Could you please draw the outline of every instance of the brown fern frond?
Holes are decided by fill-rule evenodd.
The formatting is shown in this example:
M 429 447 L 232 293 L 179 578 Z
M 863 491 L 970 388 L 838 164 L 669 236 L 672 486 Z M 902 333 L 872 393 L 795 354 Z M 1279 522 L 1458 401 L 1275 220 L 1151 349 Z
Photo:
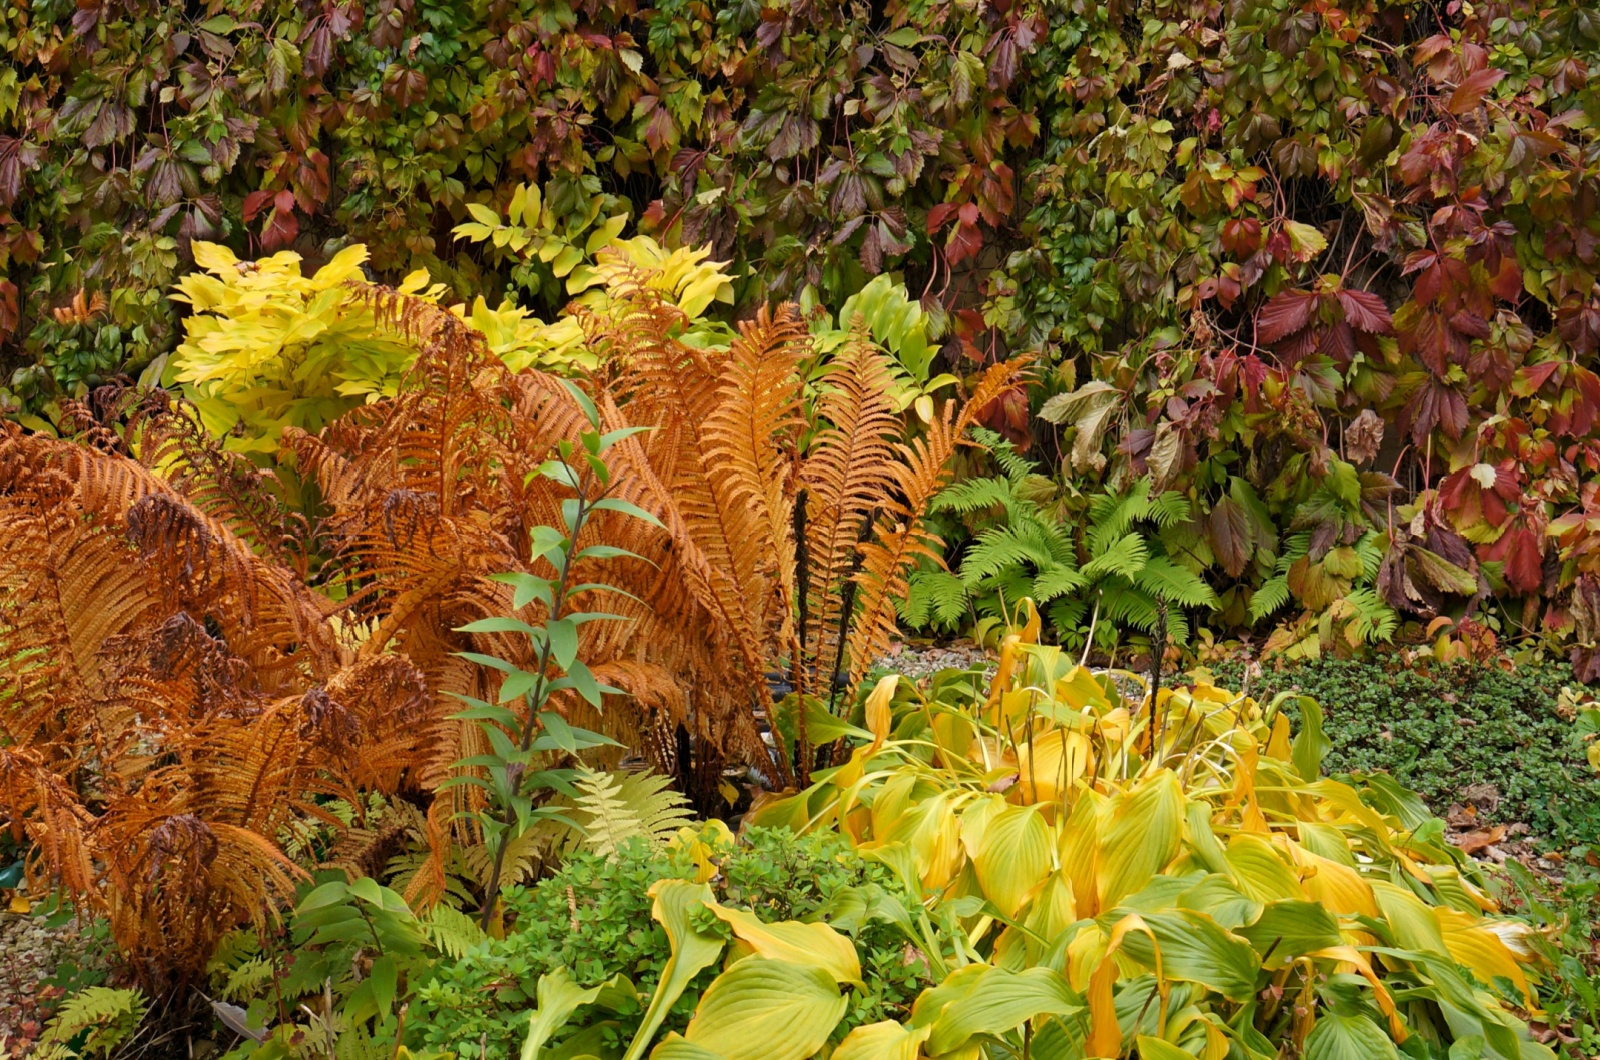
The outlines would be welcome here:
M 1024 357 L 989 367 L 958 413 L 954 401 L 948 402 L 923 436 L 897 446 L 903 462 L 897 469 L 895 490 L 889 495 L 872 539 L 862 544 L 863 564 L 855 579 L 858 585 L 859 609 L 847 638 L 851 685 L 858 683 L 872 663 L 888 649 L 896 633 L 896 602 L 905 598 L 908 573 L 920 558 L 939 560 L 939 539 L 925 529 L 924 520 L 931 498 L 949 482 L 948 462 L 978 413 L 995 398 L 1021 384 L 1020 374 L 1029 361 Z
M 887 357 L 869 343 L 857 337 L 840 352 L 826 378 L 816 414 L 823 424 L 812 442 L 800 475 L 808 497 L 807 550 L 814 587 L 806 623 L 818 638 L 809 655 L 823 665 L 830 665 L 837 651 L 835 640 L 841 621 L 842 588 L 856 561 L 858 532 L 863 521 L 897 489 L 895 440 L 904 430 L 889 393 L 893 383 Z

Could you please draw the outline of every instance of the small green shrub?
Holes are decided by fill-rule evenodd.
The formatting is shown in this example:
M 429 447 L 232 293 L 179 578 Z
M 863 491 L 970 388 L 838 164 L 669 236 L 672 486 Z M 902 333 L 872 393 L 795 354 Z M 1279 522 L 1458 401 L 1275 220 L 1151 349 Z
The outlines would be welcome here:
M 1462 664 L 1421 669 L 1324 658 L 1265 670 L 1262 676 L 1251 680 L 1251 694 L 1263 700 L 1280 691 L 1297 689 L 1321 702 L 1326 713 L 1326 731 L 1334 747 L 1326 762 L 1330 773 L 1387 771 L 1423 796 L 1436 811 L 1442 811 L 1470 785 L 1490 784 L 1498 794 L 1498 804 L 1484 814 L 1487 821 L 1527 823 L 1537 835 L 1564 847 L 1594 843 L 1600 834 L 1600 779 L 1586 764 L 1584 739 L 1574 721 L 1557 710 L 1561 688 L 1576 684 L 1567 664 L 1523 665 L 1509 672 L 1490 665 Z M 1239 667 L 1231 665 L 1215 668 L 1224 683 L 1239 683 Z
M 565 967 L 579 986 L 594 987 L 620 973 L 629 977 L 643 995 L 653 990 L 671 950 L 664 930 L 651 917 L 650 885 L 663 878 L 694 879 L 699 866 L 689 850 L 627 841 L 612 859 L 589 853 L 576 854 L 557 873 L 528 888 L 508 887 L 503 898 L 510 926 L 504 939 L 484 941 L 454 960 L 440 963 L 412 1006 L 412 1024 L 425 1047 L 452 1047 L 464 1058 L 515 1054 L 524 1037 L 538 977 Z M 839 834 L 829 832 L 795 838 L 785 829 L 752 828 L 739 845 L 714 845 L 715 875 L 709 882 L 720 903 L 752 909 L 763 921 L 828 919 L 835 898 L 845 890 L 875 884 L 892 893 L 901 893 L 889 869 L 862 859 Z M 851 992 L 852 1007 L 835 1031 L 837 1037 L 864 1023 L 905 1016 L 918 992 L 931 983 L 921 960 L 906 950 L 902 935 L 885 923 L 871 922 L 854 933 L 868 992 Z M 665 1028 L 682 1030 L 720 966 L 705 969 L 672 1009 Z M 641 1013 L 632 1010 L 599 1030 L 610 1042 L 626 1044 Z

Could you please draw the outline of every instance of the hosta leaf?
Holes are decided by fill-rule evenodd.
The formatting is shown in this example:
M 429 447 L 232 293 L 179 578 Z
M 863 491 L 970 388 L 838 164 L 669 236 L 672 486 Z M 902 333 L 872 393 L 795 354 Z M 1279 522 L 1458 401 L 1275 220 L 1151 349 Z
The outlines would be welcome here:
M 1035 967 L 1018 973 L 997 967 L 984 965 L 962 973 L 958 991 L 937 1008 L 936 1014 L 927 1010 L 919 1001 L 914 1022 L 932 1026 L 926 1050 L 931 1055 L 945 1054 L 959 1048 L 978 1035 L 999 1035 L 1011 1031 L 1026 1021 L 1042 1015 L 1068 1015 L 1081 1011 L 1084 1006 L 1083 998 L 1072 989 L 1061 974 L 1049 968 Z
M 687 1041 L 712 1051 L 728 1060 L 805 1060 L 823 1047 L 849 1004 L 827 970 L 759 957 L 749 957 L 734 964 L 708 987 L 684 1036 Z
M 1280 967 L 1299 957 L 1327 948 L 1341 945 L 1343 941 L 1336 918 L 1323 906 L 1314 902 L 1287 900 L 1268 903 L 1259 918 L 1249 926 L 1237 929 L 1237 933 L 1248 940 L 1269 966 Z
M 973 866 L 985 895 L 1006 917 L 1013 917 L 1044 881 L 1051 869 L 1051 839 L 1049 829 L 1039 811 L 1034 806 L 1007 806 L 992 817 L 985 828 L 973 860 Z
M 1225 931 L 1205 914 L 1185 910 L 1166 913 L 1144 913 L 1137 916 L 1150 933 L 1134 928 L 1123 935 L 1121 945 L 1124 954 L 1153 971 L 1158 967 L 1156 947 L 1159 947 L 1159 967 L 1163 978 L 1201 984 L 1235 1001 L 1246 1001 L 1255 993 L 1259 969 L 1258 955 L 1246 941 Z
M 918 1060 L 922 1044 L 932 1031 L 931 1025 L 913 1029 L 893 1021 L 882 1021 L 876 1023 L 858 1026 L 849 1033 L 833 1052 L 831 1060 Z
M 690 913 L 703 905 L 714 904 L 714 899 L 708 885 L 679 880 L 660 880 L 651 886 L 648 893 L 653 900 L 651 917 L 661 924 L 668 938 L 671 952 L 637 1033 L 623 1060 L 634 1060 L 643 1055 L 670 1009 L 697 974 L 717 960 L 723 950 L 723 941 L 715 936 L 700 933 L 690 923 Z
M 540 1050 L 551 1035 L 562 1027 L 579 1007 L 592 1003 L 601 993 L 603 986 L 586 989 L 579 988 L 566 968 L 560 967 L 540 977 L 536 990 L 536 1009 L 530 1014 L 529 1027 L 520 1055 L 520 1060 L 536 1060 Z
M 1097 891 L 1102 909 L 1113 907 L 1126 897 L 1142 889 L 1154 875 L 1164 870 L 1178 854 L 1182 843 L 1185 799 L 1174 773 L 1164 772 L 1151 777 L 1113 801 L 1110 817 L 1099 839 L 1100 852 Z
M 1322 1016 L 1306 1039 L 1304 1053 L 1305 1060 L 1399 1060 L 1394 1043 L 1379 1025 L 1366 1017 L 1330 1013 Z
M 719 905 L 711 905 L 712 913 L 730 925 L 738 938 L 749 944 L 757 956 L 825 970 L 839 983 L 860 983 L 861 971 L 855 945 L 846 937 L 825 924 L 790 921 L 764 923 L 752 913 Z

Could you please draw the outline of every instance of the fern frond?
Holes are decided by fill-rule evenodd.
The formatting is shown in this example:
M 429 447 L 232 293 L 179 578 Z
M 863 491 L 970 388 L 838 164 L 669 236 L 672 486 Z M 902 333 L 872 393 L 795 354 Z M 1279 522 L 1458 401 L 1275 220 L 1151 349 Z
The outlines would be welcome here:
M 1355 610 L 1348 626 L 1350 633 L 1365 643 L 1385 643 L 1390 641 L 1399 624 L 1399 616 L 1382 598 L 1377 592 L 1370 588 L 1360 588 L 1348 593 L 1344 599 Z
M 957 482 L 939 493 L 930 504 L 930 511 L 948 511 L 967 515 L 997 507 L 1010 510 L 1016 499 L 1011 483 L 1007 479 L 992 477 L 980 477 Z
M 575 806 L 585 830 L 584 843 L 601 856 L 612 857 L 621 844 L 631 839 L 640 838 L 654 842 L 663 841 L 694 819 L 683 796 L 670 788 L 670 779 L 645 771 L 624 775 L 599 772 L 585 765 L 579 768 L 576 784 L 579 794 Z
M 1033 583 L 1032 594 L 1034 600 L 1040 605 L 1077 590 L 1090 583 L 1088 577 L 1070 565 L 1062 564 L 1051 566 L 1041 571 Z
M 1216 608 L 1219 602 L 1212 587 L 1196 574 L 1161 556 L 1153 556 L 1134 577 L 1135 584 L 1148 595 L 1165 598 L 1173 607 L 1195 607 Z
M 1145 517 L 1151 520 L 1159 527 L 1166 528 L 1182 523 L 1190 519 L 1193 513 L 1193 504 L 1186 495 L 1175 491 L 1166 491 L 1151 501 Z
M 1125 535 L 1134 522 L 1145 517 L 1150 509 L 1149 491 L 1150 485 L 1148 479 L 1138 479 L 1122 494 L 1102 494 L 1095 497 L 1089 508 L 1089 521 L 1088 544 L 1092 555 L 1100 554 Z
M 119 989 L 93 985 L 67 999 L 52 1017 L 38 1041 L 41 1046 L 66 1046 L 81 1033 L 88 1032 L 83 1048 L 102 1054 L 108 1054 L 132 1035 L 144 1018 L 147 1006 L 144 995 L 138 989 Z
M 1251 597 L 1249 613 L 1252 624 L 1271 614 L 1286 604 L 1291 596 L 1286 576 L 1281 573 L 1261 584 Z
M 435 906 L 419 920 L 420 925 L 433 946 L 453 959 L 459 960 L 475 947 L 488 939 L 476 919 L 456 909 L 442 903 Z
M 1108 547 L 1094 555 L 1092 559 L 1082 567 L 1082 575 L 1091 581 L 1114 575 L 1133 580 L 1149 561 L 1148 545 L 1140 534 L 1130 533 L 1110 543 Z
M 850 679 L 858 683 L 872 662 L 882 655 L 896 634 L 897 601 L 905 597 L 907 572 L 922 557 L 940 562 L 934 550 L 939 540 L 923 527 L 930 499 L 946 485 L 948 460 L 982 408 L 1014 386 L 1026 358 L 990 366 L 958 415 L 952 401 L 929 426 L 926 435 L 899 447 L 904 461 L 896 476 L 898 499 L 887 505 L 885 514 L 878 520 L 875 538 L 862 546 L 863 566 L 856 578 L 860 591 L 860 607 L 849 640 Z
M 943 570 L 913 571 L 909 576 L 907 594 L 901 610 L 902 618 L 910 628 L 934 627 L 944 629 L 953 628 L 966 613 L 970 597 L 967 586 L 958 576 Z

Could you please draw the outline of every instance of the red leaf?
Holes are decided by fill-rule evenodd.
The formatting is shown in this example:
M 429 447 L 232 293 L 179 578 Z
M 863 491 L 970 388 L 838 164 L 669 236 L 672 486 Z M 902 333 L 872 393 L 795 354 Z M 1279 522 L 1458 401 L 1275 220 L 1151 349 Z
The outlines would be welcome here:
M 928 210 L 926 221 L 926 229 L 931 232 L 938 230 L 955 215 L 959 204 L 951 202 L 938 203 Z
M 20 322 L 19 301 L 19 291 L 15 283 L 6 279 L 0 279 L 0 340 L 4 339 L 14 332 Z
M 1507 583 L 1519 592 L 1531 593 L 1540 589 L 1543 580 L 1542 571 L 1543 557 L 1539 537 L 1530 529 L 1524 527 L 1512 530 L 1502 539 L 1504 560 L 1504 573 Z
M 1233 218 L 1223 224 L 1220 235 L 1222 246 L 1241 260 L 1251 256 L 1260 248 L 1262 227 L 1259 221 L 1253 218 Z
M 1523 291 L 1523 271 L 1514 258 L 1507 256 L 1502 256 L 1498 270 L 1490 282 L 1489 286 L 1492 293 L 1503 300 L 1515 301 Z
M 1364 332 L 1378 334 L 1391 334 L 1393 329 L 1392 317 L 1381 297 L 1371 292 L 1358 290 L 1340 290 L 1337 296 L 1348 323 L 1354 328 Z
M 1462 81 L 1452 95 L 1448 105 L 1450 112 L 1458 115 L 1466 113 L 1478 107 L 1489 90 L 1506 76 L 1506 71 L 1492 68 L 1485 68 L 1472 73 Z
M 298 222 L 291 209 L 274 208 L 262 233 L 262 245 L 265 250 L 274 251 L 289 245 L 298 234 Z M 288 194 L 292 204 L 292 194 L 286 192 L 281 194 Z
M 981 251 L 983 243 L 982 236 L 975 224 L 970 224 L 963 221 L 952 229 L 946 245 L 946 260 L 952 266 L 968 258 L 974 257 Z
M 1302 329 L 1307 325 L 1316 302 L 1315 296 L 1310 292 L 1291 288 L 1277 294 L 1264 305 L 1257 317 L 1257 342 L 1267 345 L 1273 344 Z
M 265 190 L 252 192 L 245 196 L 242 205 L 242 215 L 245 222 L 253 221 L 256 216 L 273 196 L 273 192 Z
M 1209 518 L 1209 529 L 1214 552 L 1230 577 L 1238 577 L 1249 563 L 1254 547 L 1248 514 L 1242 505 L 1229 496 L 1224 496 L 1214 505 Z

